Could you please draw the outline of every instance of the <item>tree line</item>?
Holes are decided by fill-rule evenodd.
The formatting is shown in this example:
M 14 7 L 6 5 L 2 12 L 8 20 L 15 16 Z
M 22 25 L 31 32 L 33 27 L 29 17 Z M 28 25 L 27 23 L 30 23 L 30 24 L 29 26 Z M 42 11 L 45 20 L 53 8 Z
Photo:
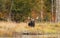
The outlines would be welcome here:
M 12 21 L 18 21 L 18 22 L 25 21 L 28 17 L 32 17 L 31 13 L 33 10 L 36 11 L 37 14 L 38 14 L 39 17 L 41 17 L 41 7 L 42 7 L 42 3 L 41 3 L 41 0 L 0 0 L 0 20 L 7 20 L 8 19 L 12 20 Z M 51 18 L 51 3 L 53 2 L 51 0 L 42 0 L 43 1 L 43 9 L 42 9 L 43 10 L 43 19 L 44 21 L 48 20 L 49 22 L 50 18 Z M 55 9 L 55 4 L 54 4 L 54 9 Z M 55 3 L 55 2 L 54 2 Z M 55 12 L 54 12 L 55 13 Z

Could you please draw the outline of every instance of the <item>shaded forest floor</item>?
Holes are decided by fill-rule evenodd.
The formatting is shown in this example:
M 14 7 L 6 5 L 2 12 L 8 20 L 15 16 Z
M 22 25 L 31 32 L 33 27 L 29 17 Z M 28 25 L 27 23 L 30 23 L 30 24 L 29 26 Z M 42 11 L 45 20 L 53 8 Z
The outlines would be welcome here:
M 60 34 L 60 23 L 37 23 L 36 22 L 35 27 L 30 27 L 29 28 L 28 23 L 22 23 L 24 22 L 20 23 L 10 22 L 0 22 L 0 36 L 12 36 L 16 34 L 21 34 L 26 33 L 33 34 L 37 34 L 41 35 L 46 34 Z

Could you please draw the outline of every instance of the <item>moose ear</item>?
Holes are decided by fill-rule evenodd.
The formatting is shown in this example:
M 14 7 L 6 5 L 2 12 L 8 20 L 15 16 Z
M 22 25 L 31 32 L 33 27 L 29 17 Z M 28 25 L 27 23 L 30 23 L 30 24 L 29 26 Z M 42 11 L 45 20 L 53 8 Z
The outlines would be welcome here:
M 31 19 L 29 16 L 28 19 Z

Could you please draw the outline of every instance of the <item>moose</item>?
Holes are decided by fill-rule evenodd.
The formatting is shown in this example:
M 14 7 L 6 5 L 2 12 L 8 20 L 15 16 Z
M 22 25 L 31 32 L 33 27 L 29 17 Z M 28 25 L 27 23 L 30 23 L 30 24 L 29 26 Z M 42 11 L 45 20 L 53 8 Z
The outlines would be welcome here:
M 29 23 L 28 22 L 28 26 L 33 27 L 35 26 L 35 22 L 34 19 L 31 19 Z

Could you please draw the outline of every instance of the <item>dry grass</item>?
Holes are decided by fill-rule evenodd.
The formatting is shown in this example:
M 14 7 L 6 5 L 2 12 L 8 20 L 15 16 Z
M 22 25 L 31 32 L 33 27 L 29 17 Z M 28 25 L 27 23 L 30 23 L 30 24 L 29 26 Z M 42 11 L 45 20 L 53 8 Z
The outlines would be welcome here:
M 46 34 L 55 33 L 60 33 L 60 23 L 38 23 L 34 26 L 36 27 L 30 27 L 26 24 L 28 23 L 11 23 L 5 22 L 1 22 L 0 25 L 0 36 L 6 35 L 11 36 L 13 35 L 13 32 L 22 33 L 24 32 L 27 33 L 25 32 L 34 33 Z
M 39 33 L 48 33 L 46 34 L 51 33 L 59 33 L 60 31 L 60 23 L 39 23 L 34 26 L 36 27 L 30 27 L 26 24 L 22 23 L 24 24 L 22 25 L 23 24 L 17 25 L 18 26 L 14 29 L 18 32 L 26 32 Z

